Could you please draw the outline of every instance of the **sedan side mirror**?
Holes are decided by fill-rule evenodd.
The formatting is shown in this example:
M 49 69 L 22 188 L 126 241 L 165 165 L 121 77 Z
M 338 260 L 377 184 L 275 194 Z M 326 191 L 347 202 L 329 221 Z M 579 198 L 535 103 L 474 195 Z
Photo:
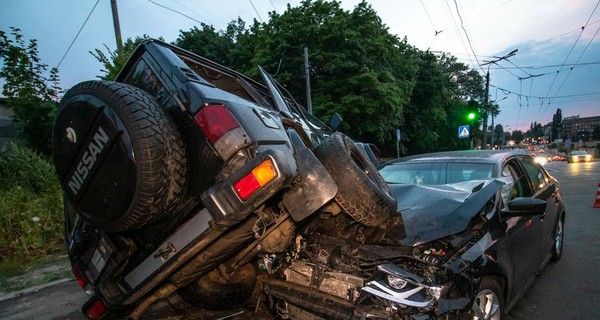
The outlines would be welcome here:
M 547 205 L 546 201 L 536 198 L 520 197 L 512 200 L 508 202 L 508 210 L 503 211 L 503 215 L 507 218 L 512 217 L 525 217 L 540 216 L 544 214 Z

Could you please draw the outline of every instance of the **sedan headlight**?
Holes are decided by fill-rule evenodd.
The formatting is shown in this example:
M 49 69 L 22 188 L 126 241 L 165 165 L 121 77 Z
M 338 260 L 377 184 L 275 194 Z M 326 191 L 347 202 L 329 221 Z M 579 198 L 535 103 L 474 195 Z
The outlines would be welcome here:
M 432 307 L 443 294 L 446 288 L 445 286 L 437 286 L 420 276 L 409 272 L 393 264 L 384 264 L 378 266 L 378 273 L 361 289 L 364 291 L 399 305 L 421 308 Z
M 391 288 L 399 290 L 405 288 L 408 283 L 409 282 L 405 279 L 392 275 L 388 274 L 387 277 L 388 284 Z

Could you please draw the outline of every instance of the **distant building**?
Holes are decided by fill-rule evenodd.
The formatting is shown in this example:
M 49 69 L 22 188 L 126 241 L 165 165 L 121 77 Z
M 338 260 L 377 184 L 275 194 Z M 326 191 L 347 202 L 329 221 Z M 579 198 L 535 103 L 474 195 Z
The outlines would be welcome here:
M 587 141 L 591 140 L 593 130 L 595 126 L 600 126 L 600 116 L 586 117 L 572 116 L 574 117 L 567 117 L 562 120 L 562 127 L 559 134 L 562 139 L 570 139 L 573 141 Z
M 5 152 L 7 149 L 9 144 L 13 139 L 17 137 L 17 130 L 15 124 L 13 120 L 13 114 L 12 110 L 8 109 L 7 104 L 7 99 L 3 97 L 0 97 L 0 153 Z

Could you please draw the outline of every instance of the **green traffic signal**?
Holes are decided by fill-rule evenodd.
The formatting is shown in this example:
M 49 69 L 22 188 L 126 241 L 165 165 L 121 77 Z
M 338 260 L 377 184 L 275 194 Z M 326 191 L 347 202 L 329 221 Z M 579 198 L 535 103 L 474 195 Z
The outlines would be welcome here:
M 476 113 L 472 112 L 471 112 L 467 114 L 467 119 L 470 120 L 475 120 L 477 116 L 476 117 Z

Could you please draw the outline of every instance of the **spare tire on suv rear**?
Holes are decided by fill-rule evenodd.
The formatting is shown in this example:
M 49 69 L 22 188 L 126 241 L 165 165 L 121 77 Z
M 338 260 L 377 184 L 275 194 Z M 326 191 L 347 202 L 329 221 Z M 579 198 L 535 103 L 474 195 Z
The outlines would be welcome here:
M 358 222 L 368 227 L 377 227 L 397 213 L 397 203 L 391 192 L 389 185 L 384 181 L 372 162 L 362 150 L 346 135 L 336 132 L 315 149 L 315 155 L 331 175 L 338 186 L 338 192 L 334 199 L 345 212 Z
M 77 85 L 67 92 L 60 103 L 53 129 L 53 151 L 55 166 L 67 198 L 79 214 L 89 223 L 105 231 L 116 232 L 134 229 L 165 216 L 174 210 L 184 191 L 186 166 L 184 145 L 178 131 L 166 113 L 151 95 L 140 89 L 126 84 L 107 81 L 87 81 Z

